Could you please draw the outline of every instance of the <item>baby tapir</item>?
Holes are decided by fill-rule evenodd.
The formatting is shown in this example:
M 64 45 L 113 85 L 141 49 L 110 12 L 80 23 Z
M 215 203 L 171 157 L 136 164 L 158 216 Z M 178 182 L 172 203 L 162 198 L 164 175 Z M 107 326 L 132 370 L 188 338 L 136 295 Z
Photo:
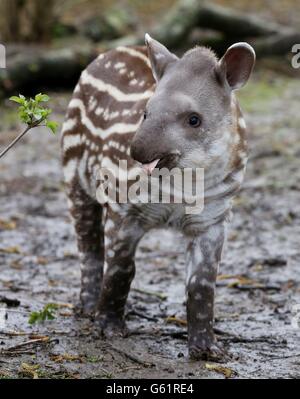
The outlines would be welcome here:
M 145 233 L 153 228 L 167 226 L 175 228 L 183 233 L 186 243 L 186 280 L 188 336 L 189 356 L 195 359 L 222 358 L 222 350 L 215 338 L 213 330 L 215 284 L 225 236 L 225 227 L 229 217 L 232 199 L 242 182 L 247 160 L 247 143 L 245 133 L 245 124 L 234 91 L 245 85 L 251 73 L 255 60 L 254 50 L 246 43 L 237 43 L 231 46 L 219 61 L 211 50 L 203 47 L 195 47 L 179 58 L 157 41 L 146 35 L 146 47 L 120 47 L 102 54 L 83 71 L 69 106 L 62 136 L 63 166 L 71 214 L 74 220 L 81 263 L 81 311 L 86 314 L 94 314 L 95 326 L 104 335 L 125 333 L 124 311 L 131 283 L 135 274 L 134 254 L 138 243 Z M 161 168 L 203 168 L 205 173 L 204 194 L 204 209 L 200 212 L 187 214 L 182 204 L 142 203 L 99 203 L 96 196 L 97 184 L 96 174 L 99 169 L 105 167 L 116 171 L 120 160 L 126 160 L 129 172 L 132 168 L 142 167 L 150 174 Z

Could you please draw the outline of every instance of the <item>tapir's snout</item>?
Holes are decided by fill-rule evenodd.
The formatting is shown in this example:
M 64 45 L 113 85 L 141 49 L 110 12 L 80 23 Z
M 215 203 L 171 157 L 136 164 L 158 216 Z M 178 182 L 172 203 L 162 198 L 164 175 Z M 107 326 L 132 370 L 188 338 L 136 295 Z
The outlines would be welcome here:
M 131 144 L 130 149 L 130 154 L 133 159 L 141 163 L 143 168 L 147 173 L 147 174 L 151 174 L 157 165 L 159 161 L 161 156 L 155 152 L 151 151 L 151 149 L 143 140 L 139 139 L 134 139 Z

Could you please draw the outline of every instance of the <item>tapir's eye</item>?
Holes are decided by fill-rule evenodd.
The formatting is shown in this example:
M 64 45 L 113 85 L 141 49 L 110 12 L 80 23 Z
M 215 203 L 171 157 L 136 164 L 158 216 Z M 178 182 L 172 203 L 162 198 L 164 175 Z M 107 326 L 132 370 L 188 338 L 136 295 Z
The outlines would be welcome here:
M 200 126 L 201 124 L 201 119 L 199 115 L 195 114 L 191 114 L 188 119 L 188 122 L 190 126 L 195 128 Z
M 147 112 L 145 111 L 144 110 L 143 119 L 146 120 L 147 116 Z

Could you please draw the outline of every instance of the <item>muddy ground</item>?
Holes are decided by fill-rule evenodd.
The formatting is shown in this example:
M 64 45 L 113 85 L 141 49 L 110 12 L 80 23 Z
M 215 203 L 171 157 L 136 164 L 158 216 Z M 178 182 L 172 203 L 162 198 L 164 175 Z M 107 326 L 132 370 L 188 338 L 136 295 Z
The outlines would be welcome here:
M 243 189 L 235 201 L 234 218 L 230 228 L 227 249 L 221 265 L 217 286 L 216 309 L 216 326 L 219 338 L 232 356 L 232 360 L 223 364 L 226 369 L 210 368 L 211 362 L 189 361 L 187 355 L 184 298 L 184 259 L 180 236 L 170 231 L 153 231 L 142 240 L 137 255 L 137 274 L 130 294 L 127 321 L 131 334 L 128 338 L 109 342 L 93 338 L 90 320 L 75 318 L 72 306 L 78 301 L 80 278 L 74 234 L 68 214 L 63 188 L 59 154 L 59 139 L 41 128 L 33 131 L 0 162 L 0 295 L 2 299 L 0 314 L 0 378 L 143 378 L 225 378 L 224 373 L 231 378 L 300 378 L 300 330 L 297 326 L 296 305 L 300 303 L 300 132 L 300 80 L 283 76 L 264 70 L 258 70 L 253 80 L 240 96 L 248 124 L 251 156 Z M 2 130 L 0 136 L 0 146 L 7 144 L 21 128 L 15 121 L 13 109 L 1 108 Z M 55 319 L 31 326 L 27 323 L 31 312 L 40 310 L 48 303 L 60 304 Z M 70 95 L 53 94 L 54 116 L 61 121 Z M 17 300 L 11 303 L 7 299 Z

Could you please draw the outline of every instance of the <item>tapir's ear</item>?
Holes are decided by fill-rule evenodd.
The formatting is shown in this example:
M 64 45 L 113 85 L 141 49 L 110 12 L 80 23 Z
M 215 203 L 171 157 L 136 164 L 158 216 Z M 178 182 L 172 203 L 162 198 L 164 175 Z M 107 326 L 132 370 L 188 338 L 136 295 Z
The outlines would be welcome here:
M 178 60 L 178 57 L 170 52 L 167 48 L 157 41 L 150 37 L 150 35 L 146 33 L 145 37 L 145 41 L 148 51 L 148 55 L 150 60 L 153 76 L 157 82 L 163 75 L 168 65 Z
M 218 67 L 219 72 L 227 81 L 229 85 L 232 90 L 238 89 L 244 86 L 247 82 L 249 78 L 253 68 L 255 61 L 256 57 L 254 49 L 247 43 L 241 42 L 233 45 L 229 47 L 224 55 L 219 62 Z

